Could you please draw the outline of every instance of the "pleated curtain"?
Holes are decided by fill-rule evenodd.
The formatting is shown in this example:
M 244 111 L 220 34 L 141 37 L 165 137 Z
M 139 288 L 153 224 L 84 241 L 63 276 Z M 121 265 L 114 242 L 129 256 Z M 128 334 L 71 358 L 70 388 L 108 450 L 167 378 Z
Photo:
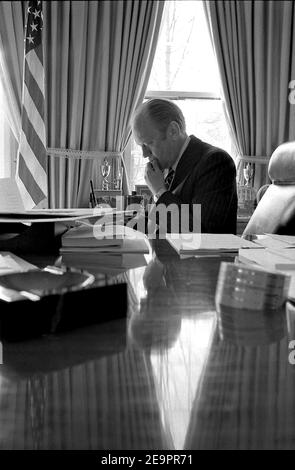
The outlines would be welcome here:
M 131 133 L 130 119 L 134 110 L 143 99 L 147 85 L 157 42 L 164 5 L 164 1 L 153 1 L 120 0 L 116 1 L 63 1 L 43 2 L 44 22 L 44 57 L 46 96 L 47 148 L 67 148 L 78 150 L 105 151 L 123 153 Z M 89 197 L 89 180 L 93 172 L 94 160 L 88 159 L 82 161 L 75 159 L 50 157 L 48 166 L 50 205 L 58 207 L 83 207 L 88 205 Z M 23 24 L 24 2 L 0 2 L 0 35 L 5 47 L 6 66 L 16 102 L 20 113 L 22 74 L 24 26 Z
M 45 14 L 46 30 L 45 51 L 47 78 L 48 147 L 117 152 L 123 152 L 127 143 L 131 132 L 130 119 L 137 105 L 143 100 L 154 56 L 164 3 L 157 1 L 130 1 L 83 1 L 45 2 Z M 94 160 L 82 161 L 52 158 L 49 162 L 49 175 L 51 192 L 54 196 L 55 206 L 87 206 L 89 199 L 89 180 L 93 172 Z
M 295 1 L 230 1 L 205 1 L 205 9 L 218 62 L 224 98 L 231 128 L 236 139 L 237 147 L 241 156 L 270 157 L 275 148 L 283 142 L 295 139 L 295 106 L 290 103 L 289 97 L 290 91 L 289 84 L 295 77 Z M 265 182 L 261 176 L 260 185 Z
M 25 2 L 16 1 L 12 2 L 6 1 L 0 3 L 0 76 L 5 96 L 8 98 L 2 102 L 3 110 L 6 120 L 11 132 L 4 131 L 5 151 L 6 160 L 3 164 L 7 171 L 7 177 L 15 166 L 21 123 L 21 105 L 22 83 L 22 74 L 24 50 L 24 32 L 25 10 Z

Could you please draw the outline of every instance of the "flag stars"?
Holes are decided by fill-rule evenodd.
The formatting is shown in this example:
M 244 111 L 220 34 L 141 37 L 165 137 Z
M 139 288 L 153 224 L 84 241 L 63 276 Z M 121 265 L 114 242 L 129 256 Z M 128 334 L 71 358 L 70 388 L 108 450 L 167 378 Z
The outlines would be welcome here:
M 31 13 L 33 14 L 35 19 L 38 17 L 40 17 L 40 10 L 35 9 L 35 11 Z
M 27 18 L 27 23 L 25 29 L 25 34 L 26 52 L 38 46 L 42 39 L 43 20 L 42 7 L 42 2 L 38 3 L 37 1 L 29 1 L 30 9 Z

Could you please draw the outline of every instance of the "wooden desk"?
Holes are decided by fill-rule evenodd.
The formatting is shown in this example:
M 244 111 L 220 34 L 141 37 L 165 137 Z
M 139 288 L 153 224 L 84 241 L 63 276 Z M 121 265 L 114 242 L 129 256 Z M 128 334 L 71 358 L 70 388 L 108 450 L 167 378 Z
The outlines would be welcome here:
M 120 320 L 74 331 L 70 333 L 26 342 L 4 345 L 3 357 L 4 363 L 0 368 L 0 449 L 130 449 L 278 449 L 295 448 L 295 366 L 288 363 L 289 341 L 295 338 L 295 309 L 291 306 L 277 317 L 265 316 L 262 320 L 248 313 L 246 317 L 226 316 L 226 321 L 218 320 L 215 308 L 214 297 L 220 258 L 205 258 L 180 260 L 162 240 L 154 244 L 158 256 L 148 266 L 129 271 L 124 275 L 129 285 L 129 313 L 127 321 Z

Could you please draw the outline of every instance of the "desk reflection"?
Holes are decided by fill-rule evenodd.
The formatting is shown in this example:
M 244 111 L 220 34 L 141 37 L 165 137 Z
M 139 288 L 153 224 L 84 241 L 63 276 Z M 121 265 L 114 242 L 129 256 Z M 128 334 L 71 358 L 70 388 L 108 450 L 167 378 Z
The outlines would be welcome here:
M 219 326 L 216 330 L 204 372 L 204 377 L 200 393 L 195 399 L 185 445 L 185 449 L 290 449 L 294 448 L 294 415 L 289 411 L 295 408 L 295 376 L 294 371 L 288 361 L 288 345 L 294 331 L 295 320 L 294 309 L 287 306 L 288 323 L 286 319 L 286 311 L 268 312 L 255 312 L 253 318 L 243 312 L 223 310 L 219 312 Z
M 173 261 L 161 262 L 158 257 L 154 257 L 142 275 L 142 285 L 139 289 L 140 297 L 137 310 L 133 310 L 128 325 L 128 334 L 129 344 L 143 352 L 146 362 L 150 363 L 158 404 L 162 418 L 162 424 L 166 439 L 170 444 L 170 449 L 183 449 L 195 396 L 198 392 L 202 378 L 202 374 L 215 325 L 215 318 L 212 314 L 211 302 L 197 304 L 191 300 L 198 297 L 198 277 L 189 280 L 186 276 L 194 264 L 194 260 L 185 260 L 181 263 Z M 212 289 L 212 283 L 208 282 L 207 288 Z M 186 279 L 186 283 L 180 282 L 181 278 Z M 136 286 L 140 284 L 137 279 Z M 202 269 L 200 264 L 197 269 Z
M 239 345 L 254 346 L 273 343 L 279 341 L 285 336 L 287 327 L 285 306 L 278 310 L 249 310 L 239 309 L 218 305 L 217 310 L 218 324 L 220 337 L 226 341 Z
M 41 373 L 42 366 L 28 369 L 25 375 L 12 371 L 12 361 L 18 353 L 10 349 L 10 354 L 4 353 L 5 366 L 0 377 L 0 412 L 1 418 L 0 449 L 166 449 L 171 447 L 163 431 L 161 417 L 155 392 L 155 388 L 150 364 L 138 350 L 125 348 L 121 351 L 115 352 L 115 348 L 106 355 L 100 351 L 100 334 L 88 336 L 89 359 L 83 354 L 83 361 L 66 367 L 66 360 L 63 368 L 55 367 L 51 371 L 44 365 Z M 41 365 L 44 359 L 40 346 L 35 349 L 31 344 L 31 354 L 38 354 Z M 60 354 L 64 356 L 71 356 L 71 351 L 64 345 L 64 334 Z M 28 352 L 25 347 L 22 353 L 28 358 Z M 110 333 L 109 342 L 115 337 Z M 116 329 L 115 321 L 112 327 Z
M 156 350 L 159 352 L 166 352 L 176 341 L 181 329 L 181 314 L 174 291 L 167 282 L 165 270 L 165 267 L 155 256 L 150 262 L 142 274 L 142 295 L 138 300 L 139 304 L 139 308 L 131 314 L 128 326 L 128 335 L 131 344 L 140 349 L 146 352 Z M 169 310 L 163 309 L 162 300 L 168 298 L 174 301 Z M 137 286 L 139 282 L 137 279 Z
M 276 317 L 239 316 L 232 311 L 215 312 L 215 287 L 221 259 L 181 259 L 169 256 L 154 256 L 151 263 L 120 274 L 120 280 L 128 282 L 129 309 L 127 319 L 97 325 L 61 335 L 22 343 L 4 344 L 3 353 L 4 364 L 0 369 L 0 449 L 103 449 L 107 450 L 134 449 L 217 449 L 294 448 L 295 416 L 295 367 L 288 362 L 290 340 L 295 339 L 295 306 L 287 303 L 286 310 Z

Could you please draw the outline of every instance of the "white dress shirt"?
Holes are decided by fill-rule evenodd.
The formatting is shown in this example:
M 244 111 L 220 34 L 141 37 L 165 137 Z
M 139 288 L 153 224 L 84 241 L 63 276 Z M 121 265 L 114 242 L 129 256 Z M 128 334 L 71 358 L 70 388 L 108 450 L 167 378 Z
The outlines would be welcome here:
M 166 178 L 168 174 L 171 169 L 174 170 L 174 175 L 179 162 L 188 145 L 190 141 L 190 137 L 188 135 L 183 145 L 180 150 L 179 154 L 172 166 L 164 171 L 164 178 Z M 160 197 L 167 191 L 170 189 L 165 188 L 161 188 L 154 196 L 154 201 L 157 202 Z M 172 182 L 171 180 L 170 187 L 172 183 L 174 178 L 173 176 Z

